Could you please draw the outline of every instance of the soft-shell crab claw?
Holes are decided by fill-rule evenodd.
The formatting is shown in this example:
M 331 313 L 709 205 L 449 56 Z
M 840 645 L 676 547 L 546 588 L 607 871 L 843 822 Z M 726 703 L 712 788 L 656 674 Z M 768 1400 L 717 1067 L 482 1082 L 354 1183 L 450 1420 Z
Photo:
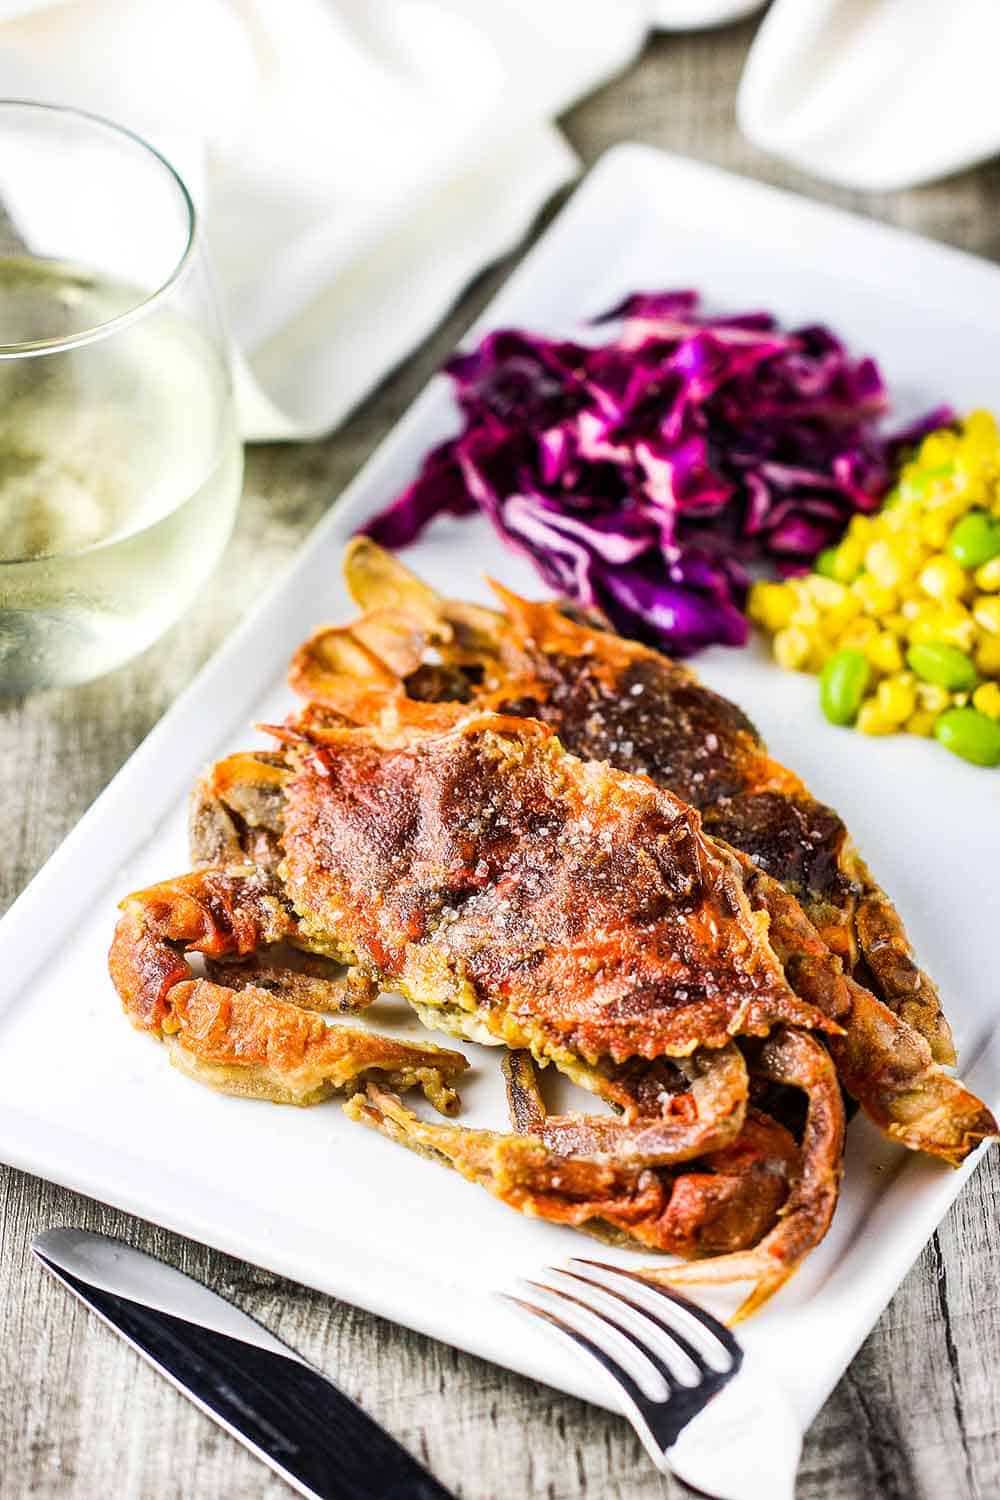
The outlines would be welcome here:
M 779 1214 L 777 1224 L 753 1247 L 678 1267 L 646 1267 L 639 1273 L 647 1279 L 672 1285 L 716 1285 L 747 1281 L 753 1286 L 731 1321 L 739 1321 L 753 1313 L 786 1282 L 809 1252 L 822 1240 L 829 1226 L 838 1197 L 844 1132 L 844 1113 L 839 1084 L 828 1052 L 812 1037 L 790 1028 L 782 1028 L 761 1045 L 754 1060 L 755 1072 L 777 1083 L 803 1090 L 808 1102 L 801 1152 L 801 1169 Z
M 755 1286 L 735 1316 L 745 1317 L 776 1292 L 825 1233 L 837 1198 L 844 1124 L 842 1101 L 832 1064 L 822 1046 L 804 1033 L 784 1028 L 753 1050 L 753 1067 L 760 1076 L 805 1091 L 809 1105 L 801 1150 L 788 1130 L 766 1114 L 751 1109 L 738 1135 L 725 1148 L 706 1152 L 694 1166 L 679 1172 L 621 1150 L 614 1118 L 606 1119 L 607 1136 L 595 1129 L 593 1117 L 546 1116 L 530 1057 L 511 1053 L 505 1067 L 515 1135 L 423 1122 L 395 1096 L 375 1084 L 343 1106 L 348 1115 L 416 1151 L 451 1166 L 502 1201 L 524 1213 L 692 1260 L 687 1267 L 650 1267 L 639 1273 L 652 1280 L 717 1283 L 749 1279 Z
M 185 954 L 198 952 L 215 960 L 256 954 L 260 948 L 297 936 L 297 925 L 271 876 L 210 868 L 137 892 L 125 901 L 109 958 L 110 971 L 132 1023 L 160 1037 L 170 1049 L 171 1060 L 185 1073 L 224 1092 L 306 1106 L 376 1078 L 399 1090 L 420 1087 L 429 1101 L 445 1115 L 456 1112 L 459 1102 L 453 1084 L 468 1065 L 462 1054 L 431 1046 L 418 1046 L 345 1025 L 327 1025 L 316 1009 L 341 1009 L 353 990 L 314 975 L 307 1008 L 258 980 L 235 987 L 196 977 Z

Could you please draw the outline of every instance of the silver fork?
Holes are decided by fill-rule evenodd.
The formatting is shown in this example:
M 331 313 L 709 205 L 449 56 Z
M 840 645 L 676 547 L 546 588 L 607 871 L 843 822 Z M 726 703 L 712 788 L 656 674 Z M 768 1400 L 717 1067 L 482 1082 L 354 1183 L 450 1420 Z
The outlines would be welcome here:
M 716 1500 L 792 1500 L 802 1439 L 799 1423 L 771 1374 L 741 1346 L 729 1329 L 711 1314 L 669 1288 L 649 1283 L 634 1273 L 603 1263 L 573 1258 L 564 1268 L 546 1268 L 555 1285 L 532 1280 L 526 1284 L 542 1295 L 542 1302 L 502 1294 L 584 1352 L 617 1387 L 621 1406 L 658 1470 L 670 1472 Z

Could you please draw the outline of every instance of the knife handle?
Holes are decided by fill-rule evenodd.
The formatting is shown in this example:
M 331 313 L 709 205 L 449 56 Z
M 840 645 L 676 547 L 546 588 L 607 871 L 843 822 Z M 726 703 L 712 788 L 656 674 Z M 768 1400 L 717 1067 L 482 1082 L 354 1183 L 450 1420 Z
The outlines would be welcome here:
M 291 1353 L 285 1355 L 81 1282 L 63 1270 L 59 1276 L 86 1297 L 91 1306 L 166 1374 L 194 1402 L 253 1449 L 303 1494 L 322 1500 L 454 1500 L 453 1496 L 357 1405 L 316 1370 Z

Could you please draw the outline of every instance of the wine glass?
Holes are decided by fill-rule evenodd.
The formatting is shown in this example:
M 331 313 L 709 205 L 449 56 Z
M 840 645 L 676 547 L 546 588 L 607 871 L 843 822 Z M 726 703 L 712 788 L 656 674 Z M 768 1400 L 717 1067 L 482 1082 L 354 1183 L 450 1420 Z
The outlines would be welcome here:
M 120 126 L 74 109 L 0 100 L 0 692 L 11 693 L 86 681 L 130 659 L 157 638 L 193 602 L 215 568 L 233 526 L 241 488 L 242 462 L 223 328 L 191 197 L 177 173 L 150 145 Z

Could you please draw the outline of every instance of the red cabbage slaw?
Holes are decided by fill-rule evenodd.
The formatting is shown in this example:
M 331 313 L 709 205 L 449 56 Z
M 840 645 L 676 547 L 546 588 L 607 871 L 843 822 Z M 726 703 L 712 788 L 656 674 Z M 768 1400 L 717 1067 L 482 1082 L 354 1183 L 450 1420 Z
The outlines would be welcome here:
M 742 646 L 749 634 L 744 609 L 751 566 L 767 562 L 783 573 L 799 571 L 840 536 L 852 513 L 875 511 L 891 482 L 896 448 L 952 418 L 942 407 L 892 439 L 878 425 L 888 406 L 887 388 L 873 359 L 852 357 L 836 334 L 819 324 L 784 332 L 766 311 L 714 318 L 701 313 L 696 291 L 635 293 L 594 321 L 611 336 L 591 346 L 515 330 L 496 331 L 446 364 L 464 421 L 461 432 L 429 453 L 416 480 L 367 525 L 368 534 L 392 550 L 411 543 L 435 515 L 485 513 L 506 542 L 530 557 L 544 581 L 557 592 L 604 613 L 621 632 L 684 656 L 714 642 Z

